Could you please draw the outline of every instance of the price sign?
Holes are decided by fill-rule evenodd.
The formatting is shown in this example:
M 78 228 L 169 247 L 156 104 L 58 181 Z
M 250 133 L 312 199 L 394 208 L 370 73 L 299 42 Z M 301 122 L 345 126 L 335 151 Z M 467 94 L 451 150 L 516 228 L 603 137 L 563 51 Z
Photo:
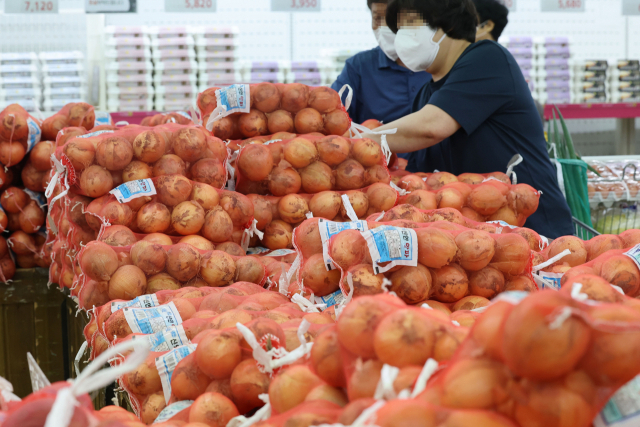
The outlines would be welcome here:
M 640 0 L 623 0 L 623 15 L 640 15 Z
M 546 12 L 581 12 L 585 11 L 585 4 L 586 0 L 541 0 L 541 11 Z
M 136 0 L 85 0 L 85 13 L 136 13 Z
M 271 11 L 290 12 L 321 12 L 321 0 L 271 0 Z
M 5 6 L 4 13 L 22 13 L 29 14 L 52 13 L 58 13 L 58 0 L 47 0 L 43 1 L 29 0 L 5 0 Z
M 217 2 L 216 0 L 165 0 L 165 12 L 216 12 Z
M 515 12 L 517 7 L 517 0 L 501 0 L 501 3 L 505 5 L 510 12 Z

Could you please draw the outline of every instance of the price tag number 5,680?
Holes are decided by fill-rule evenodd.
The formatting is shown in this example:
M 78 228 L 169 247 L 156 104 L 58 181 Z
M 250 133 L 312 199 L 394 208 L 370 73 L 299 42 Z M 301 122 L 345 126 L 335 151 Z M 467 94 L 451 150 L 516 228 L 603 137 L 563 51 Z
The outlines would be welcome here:
M 186 9 L 210 9 L 214 7 L 214 5 L 213 0 L 184 0 Z
M 52 1 L 24 1 L 24 12 L 53 12 L 54 8 L 54 5 Z

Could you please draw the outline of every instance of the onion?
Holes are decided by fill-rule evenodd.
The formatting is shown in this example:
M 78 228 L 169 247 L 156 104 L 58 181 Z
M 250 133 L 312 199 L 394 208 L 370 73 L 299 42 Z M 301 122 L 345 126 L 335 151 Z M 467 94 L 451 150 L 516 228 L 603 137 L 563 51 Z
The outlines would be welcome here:
M 12 251 L 17 255 L 33 255 L 36 249 L 35 245 L 35 241 L 32 235 L 28 234 L 21 230 L 13 232 L 7 240 L 10 244 Z
M 369 202 L 369 209 L 367 213 L 369 215 L 374 213 L 386 211 L 392 208 L 395 204 L 397 200 L 397 192 L 387 184 L 381 183 L 375 183 L 367 188 L 366 195 Z
M 495 253 L 492 259 L 490 265 L 506 275 L 514 276 L 522 274 L 525 270 L 530 260 L 531 255 L 531 251 L 526 240 L 517 234 L 498 234 L 492 236 L 496 240 Z
M 108 170 L 113 171 L 121 170 L 129 164 L 133 158 L 133 149 L 131 143 L 126 139 L 119 137 L 109 137 L 104 139 L 98 144 L 95 157 L 96 161 L 99 165 L 104 167 Z
M 200 422 L 211 427 L 225 427 L 232 418 L 239 416 L 239 412 L 231 400 L 221 394 L 208 392 L 199 396 L 191 406 L 189 413 L 189 424 Z
M 436 228 L 421 228 L 415 230 L 417 234 L 418 244 L 418 261 L 425 266 L 432 268 L 441 268 L 452 262 L 455 257 L 458 250 L 455 240 L 450 233 Z
M 81 136 L 87 134 L 87 130 L 81 127 L 66 127 L 63 133 L 59 135 L 52 139 L 57 147 L 62 147 L 70 140 L 78 136 Z
M 347 159 L 350 153 L 350 143 L 346 139 L 339 136 L 328 136 L 318 140 L 316 144 L 320 160 L 330 166 L 333 167 L 338 165 Z
M 365 182 L 365 171 L 362 165 L 358 162 L 352 159 L 348 159 L 339 165 L 336 169 L 336 188 L 342 190 L 348 190 L 362 188 Z
M 527 427 L 532 427 L 545 425 L 563 427 L 583 425 L 589 425 L 592 419 L 592 404 L 585 401 L 581 396 L 579 391 L 571 391 L 553 382 L 552 384 L 540 384 L 531 388 L 526 399 L 526 404 L 516 402 L 513 412 L 513 417 L 520 426 Z
M 640 288 L 640 272 L 637 266 L 631 258 L 624 255 L 613 255 L 605 260 L 602 264 L 600 276 L 608 282 L 621 288 L 625 294 L 632 297 L 637 295 Z
M 215 246 L 216 250 L 224 252 L 230 255 L 235 256 L 241 257 L 246 255 L 245 251 L 244 251 L 240 245 L 234 242 L 225 242 Z
M 255 194 L 251 194 L 246 196 L 250 201 L 254 208 L 254 217 L 257 221 L 256 228 L 263 231 L 267 224 L 271 222 L 273 218 L 271 207 L 270 203 L 263 197 Z
M 584 242 L 576 236 L 563 236 L 553 241 L 549 247 L 548 257 L 551 258 L 562 252 L 566 249 L 570 250 L 571 254 L 565 256 L 552 265 L 559 265 L 566 264 L 572 267 L 584 264 L 587 260 L 587 251 Z
M 470 194 L 467 201 L 468 206 L 477 212 L 482 215 L 491 215 L 497 212 L 506 203 L 506 199 L 504 196 L 495 186 L 486 184 L 476 187 Z
M 185 243 L 189 244 L 195 248 L 201 250 L 208 251 L 214 249 L 214 244 L 205 238 L 201 236 L 195 235 L 189 235 L 191 236 L 186 236 L 181 239 L 178 243 Z
M 309 100 L 309 91 L 308 86 L 297 83 L 291 83 L 286 86 L 282 94 L 281 103 L 281 108 L 292 113 L 296 113 L 307 107 Z
M 198 345 L 195 354 L 198 365 L 209 377 L 216 379 L 228 378 L 241 360 L 241 352 L 239 335 L 231 331 L 211 331 L 205 335 Z
M 59 131 L 68 126 L 69 121 L 67 116 L 61 113 L 57 113 L 43 120 L 41 127 L 42 133 L 42 138 L 47 140 L 51 140 L 55 141 Z
M 261 263 L 254 257 L 248 256 L 242 256 L 235 261 L 235 272 L 234 282 L 248 282 L 256 284 L 261 284 L 265 276 L 265 270 Z
M 134 370 L 131 372 L 124 374 L 124 381 L 131 392 L 141 395 L 146 395 L 154 393 L 162 389 L 161 380 L 156 367 L 155 361 L 155 357 L 152 353 L 147 359 Z
M 479 409 L 490 409 L 504 402 L 508 395 L 507 386 L 511 376 L 503 364 L 489 359 L 470 359 L 460 361 L 454 364 L 447 370 L 443 379 L 442 400 L 443 406 L 454 408 Z
M 55 143 L 51 141 L 41 141 L 33 147 L 30 153 L 30 160 L 33 167 L 39 171 L 48 172 L 51 168 L 51 161 L 50 156 L 54 153 L 55 149 Z
M 230 285 L 235 275 L 235 263 L 232 257 L 228 254 L 219 250 L 215 250 L 203 256 L 200 266 L 200 274 L 205 281 L 211 286 L 217 287 Z
M 575 283 L 581 285 L 580 292 L 586 294 L 590 300 L 611 303 L 622 303 L 626 300 L 623 295 L 612 287 L 609 282 L 597 276 L 588 274 L 579 274 L 569 279 L 564 283 L 562 285 L 561 292 L 571 295 Z
M 133 214 L 129 206 L 125 204 L 121 204 L 115 200 L 110 200 L 102 206 L 102 208 L 99 213 L 99 215 L 109 222 L 112 225 L 122 225 L 129 226 L 133 218 Z
M 290 248 L 292 240 L 293 227 L 286 222 L 279 220 L 274 220 L 266 226 L 262 243 L 269 249 L 273 250 Z
M 390 275 L 391 285 L 390 290 L 394 292 L 404 301 L 409 304 L 416 304 L 428 298 L 432 289 L 432 277 L 429 269 L 420 264 L 416 266 L 405 266 L 394 272 Z
M 108 290 L 109 298 L 113 300 L 116 299 L 129 300 L 144 294 L 147 286 L 146 278 L 144 272 L 138 267 L 131 265 L 126 265 L 117 269 L 109 281 L 109 286 Z
M 175 290 L 180 289 L 181 283 L 174 278 L 170 275 L 166 273 L 160 273 L 149 277 L 147 284 L 147 293 L 153 294 L 162 290 Z
M 309 209 L 313 214 L 314 217 L 323 218 L 330 220 L 334 219 L 340 211 L 342 206 L 342 200 L 339 193 L 331 191 L 323 191 L 314 195 L 309 202 Z
M 312 108 L 304 108 L 298 112 L 295 116 L 294 120 L 294 124 L 296 131 L 300 134 L 309 134 L 315 132 L 322 132 L 324 125 L 323 116 L 316 110 Z
M 187 178 L 177 175 L 172 175 L 168 176 L 161 176 L 156 181 L 156 188 L 159 201 L 169 207 L 173 207 L 189 199 L 192 191 L 192 184 Z
M 233 224 L 229 215 L 219 206 L 217 206 L 206 214 L 202 228 L 203 235 L 209 240 L 216 243 L 221 243 L 229 240 L 233 232 Z
M 87 196 L 95 198 L 100 197 L 108 193 L 114 186 L 111 174 L 103 167 L 97 165 L 93 165 L 84 170 L 80 178 L 80 187 Z
M 192 187 L 192 192 L 190 196 L 190 200 L 196 202 L 201 206 L 207 211 L 213 208 L 219 204 L 219 196 L 217 191 L 211 186 L 206 184 L 193 182 Z
M 157 418 L 160 413 L 165 408 L 166 404 L 163 392 L 161 391 L 148 395 L 142 403 L 142 407 L 140 413 L 140 418 L 144 424 L 151 424 Z
M 619 235 L 623 242 L 623 246 L 625 249 L 634 247 L 640 243 L 640 229 L 630 229 L 623 232 Z
M 338 337 L 340 344 L 353 354 L 360 357 L 369 358 L 375 357 L 376 354 L 374 348 L 374 332 L 381 320 L 390 312 L 395 309 L 390 305 L 378 297 L 368 296 L 364 296 L 359 298 L 352 300 L 350 304 L 346 305 L 338 320 L 337 325 Z
M 539 203 L 540 193 L 529 185 L 525 184 L 516 184 L 511 190 L 508 195 L 508 201 L 510 206 L 514 206 L 517 213 L 521 214 L 527 217 L 533 214 L 537 210 Z
M 273 409 L 278 413 L 283 413 L 299 405 L 310 391 L 317 386 L 322 384 L 322 380 L 313 373 L 308 367 L 301 365 L 296 365 L 288 367 L 273 378 L 269 387 L 269 399 Z
M 162 246 L 143 240 L 134 244 L 131 248 L 130 252 L 132 260 L 135 266 L 139 268 L 147 275 L 154 275 L 164 271 L 167 260 L 167 254 Z
M 281 198 L 278 204 L 278 210 L 281 218 L 286 222 L 293 224 L 300 222 L 306 219 L 306 214 L 309 210 L 308 204 L 304 198 L 296 194 L 290 194 Z
M 404 199 L 404 203 L 415 206 L 417 208 L 423 210 L 430 210 L 437 209 L 437 204 L 436 195 L 432 192 L 425 190 L 414 190 Z
M 202 158 L 207 147 L 206 144 L 206 138 L 204 132 L 198 128 L 183 128 L 174 132 L 172 136 L 172 149 L 176 155 L 185 161 L 190 162 L 194 162 Z
M 329 247 L 329 253 L 332 261 L 343 269 L 346 270 L 355 265 L 363 263 L 368 255 L 368 247 L 359 230 L 345 230 L 332 237 Z
M 274 84 L 266 82 L 251 85 L 251 103 L 254 108 L 265 113 L 270 113 L 278 109 L 280 105 L 280 94 L 277 88 Z
M 26 154 L 26 150 L 22 144 L 17 142 L 10 143 L 6 142 L 0 142 L 0 161 L 3 165 L 8 166 L 12 166 L 20 163 Z
M 250 201 L 246 196 L 232 192 L 226 192 L 220 200 L 220 205 L 229 215 L 235 227 L 244 227 L 250 224 L 253 217 L 254 210 Z
M 318 152 L 314 143 L 304 138 L 295 138 L 287 143 L 284 147 L 283 153 L 284 159 L 297 169 L 303 168 L 311 164 L 314 160 L 318 158 Z
M 516 375 L 521 376 L 534 380 L 547 381 L 556 379 L 572 371 L 585 353 L 588 347 L 591 335 L 588 326 L 580 319 L 574 316 L 567 317 L 558 327 L 550 328 L 550 316 L 567 305 L 565 297 L 553 292 L 541 292 L 532 294 L 515 306 L 504 322 L 503 355 L 505 363 Z
M 323 114 L 333 111 L 341 106 L 341 101 L 337 92 L 330 88 L 321 86 L 315 88 L 310 91 L 308 105 L 312 108 Z
M 367 195 L 363 192 L 358 190 L 352 190 L 344 193 L 348 198 L 355 213 L 358 218 L 361 218 L 365 216 L 369 208 L 369 203 Z M 340 209 L 341 216 L 346 220 L 350 219 L 343 204 Z
M 349 130 L 351 123 L 350 117 L 346 112 L 341 109 L 337 109 L 324 115 L 324 128 L 323 133 L 327 135 L 343 135 Z
M 173 244 L 173 242 L 171 238 L 167 235 L 162 233 L 150 233 L 145 236 L 142 240 L 148 241 L 155 244 L 164 245 L 168 246 Z
M 161 157 L 153 166 L 153 176 L 156 177 L 167 175 L 186 175 L 186 166 L 185 162 L 181 158 L 176 155 L 172 154 L 166 154 Z
M 341 274 L 340 270 L 327 271 L 322 254 L 313 254 L 311 257 L 305 260 L 300 269 L 300 276 L 307 288 L 311 289 L 315 295 L 320 296 L 328 295 L 338 290 L 340 281 Z
M 190 245 L 185 243 L 179 243 L 169 248 L 167 252 L 168 257 L 166 264 L 166 271 L 172 276 L 181 282 L 185 282 L 193 278 L 199 272 L 201 261 L 200 253 Z
M 609 235 L 605 234 L 603 235 L 599 235 L 594 237 L 586 243 L 587 249 L 587 261 L 590 261 L 596 258 L 600 255 L 606 252 L 611 250 L 622 249 L 624 244 L 621 238 L 615 235 Z
M 143 179 L 149 179 L 153 178 L 153 171 L 151 167 L 146 163 L 139 161 L 132 161 L 123 169 L 122 176 L 122 181 L 127 182 Z
M 97 241 L 93 241 L 86 245 L 82 253 L 80 260 L 80 266 L 84 274 L 96 281 L 108 281 L 118 268 L 118 260 L 116 252 L 109 245 Z
M 263 145 L 258 145 L 252 144 L 243 148 L 238 158 L 237 165 L 242 176 L 252 181 L 262 181 L 268 177 L 274 165 L 273 159 L 270 151 L 268 147 Z
M 210 158 L 202 159 L 193 164 L 190 169 L 190 176 L 193 181 L 199 182 L 211 185 L 217 188 L 222 188 L 226 184 L 227 178 L 227 171 L 219 160 Z
M 458 247 L 458 262 L 463 269 L 473 271 L 478 271 L 486 267 L 492 259 L 495 253 L 496 242 L 491 237 L 488 233 L 477 230 L 469 230 L 461 233 L 455 238 L 455 242 Z
M 195 360 L 195 354 L 191 353 L 178 362 L 171 376 L 171 393 L 179 400 L 193 400 L 205 392 L 210 380 L 199 368 Z
M 357 139 L 353 145 L 352 150 L 353 158 L 366 168 L 382 164 L 384 156 L 379 145 L 369 138 L 363 138 L 361 139 Z
M 489 221 L 502 221 L 514 226 L 520 225 L 520 222 L 516 213 L 513 209 L 508 206 L 503 206 L 497 211 L 488 218 Z
M 35 233 L 44 225 L 45 219 L 45 214 L 36 201 L 33 200 L 27 204 L 19 215 L 19 219 L 20 227 L 23 231 L 29 234 Z
M 171 225 L 176 232 L 182 235 L 189 235 L 198 233 L 205 223 L 205 210 L 196 202 L 190 201 L 186 201 L 175 206 L 171 214 Z
M 491 303 L 488 299 L 481 296 L 470 295 L 462 298 L 453 305 L 452 309 L 455 313 L 455 311 L 471 311 L 483 307 L 485 307 Z
M 161 233 L 167 230 L 171 223 L 171 214 L 164 204 L 155 202 L 151 202 L 144 205 L 138 212 L 136 218 L 136 223 L 141 232 L 146 233 Z
M 93 163 L 96 155 L 95 148 L 91 141 L 89 139 L 81 138 L 74 138 L 65 145 L 62 152 L 67 156 L 76 172 L 80 172 Z
M 273 139 L 285 139 L 283 138 L 276 138 L 275 134 L 282 132 L 291 132 L 295 131 L 293 117 L 291 113 L 287 111 L 283 110 L 277 110 L 272 113 L 268 115 L 267 124 L 268 129 L 269 133 L 274 134 Z
M 83 102 L 73 103 L 69 111 L 68 115 L 69 119 L 69 126 L 81 126 L 88 130 L 92 130 L 95 124 L 95 116 L 94 107 L 86 103 Z
M 332 189 L 335 181 L 330 167 L 326 164 L 319 161 L 315 161 L 301 171 L 300 176 L 301 176 L 302 184 L 305 193 L 313 194 Z
M 407 191 L 412 192 L 418 190 L 426 190 L 427 188 L 426 184 L 421 178 L 416 175 L 410 174 L 412 175 L 407 175 L 401 178 L 401 179 L 397 184 L 399 187 Z
M 241 114 L 238 120 L 238 127 L 241 133 L 245 137 L 252 137 L 261 135 L 265 135 L 268 133 L 267 118 L 264 113 L 256 109 L 252 108 L 249 113 Z
M 457 210 L 461 210 L 464 204 L 465 200 L 460 192 L 454 188 L 442 188 L 437 192 L 436 197 L 436 201 L 439 208 L 453 208 Z
M 539 235 L 533 230 L 526 228 L 517 228 L 512 230 L 511 229 L 511 234 L 517 234 L 525 238 L 529 244 L 529 246 L 532 251 L 539 252 L 543 249 L 543 245 L 542 240 Z
M 537 288 L 535 284 L 532 280 L 525 276 L 519 276 L 508 280 L 504 287 L 504 291 L 518 291 L 533 292 L 537 290 Z
M 303 258 L 308 258 L 312 255 L 318 253 L 322 253 L 323 249 L 318 226 L 318 218 L 314 217 L 305 221 L 296 228 L 296 246 L 300 252 Z
M 323 332 L 315 339 L 314 344 L 311 350 L 311 362 L 316 373 L 319 377 L 330 385 L 336 387 L 346 387 L 346 382 L 343 369 L 342 359 L 340 355 L 337 330 L 333 326 Z
M 466 295 L 468 288 L 468 278 L 466 272 L 458 264 L 453 263 L 432 271 L 434 290 L 434 297 L 437 301 L 451 303 L 459 300 Z
M 369 185 L 380 182 L 381 183 L 389 184 L 390 180 L 390 176 L 388 170 L 384 166 L 380 165 L 375 165 L 366 169 L 365 173 L 365 177 L 366 185 Z
M 483 175 L 478 174 L 474 173 L 464 173 L 459 175 L 458 175 L 457 179 L 459 180 L 457 181 L 463 182 L 470 185 L 481 184 L 484 180 L 485 179 Z
M 486 267 L 478 271 L 474 271 L 469 278 L 469 289 L 471 294 L 483 297 L 490 299 L 505 290 L 505 279 L 503 274 L 498 270 L 492 267 Z
M 269 178 L 269 191 L 275 196 L 283 196 L 289 194 L 294 194 L 299 192 L 301 185 L 301 177 L 293 168 L 287 167 L 280 167 L 280 166 L 273 169 Z
M 355 362 L 355 367 L 348 380 L 347 392 L 350 400 L 354 400 L 362 398 L 370 398 L 374 396 L 377 385 L 380 380 L 383 363 L 378 360 L 373 359 L 362 362 L 362 360 Z
M 159 160 L 167 151 L 166 147 L 167 143 L 163 135 L 152 130 L 144 131 L 138 134 L 134 140 L 132 146 L 135 158 L 145 163 L 153 163 Z
M 446 172 L 438 172 L 431 174 L 428 178 L 426 182 L 428 189 L 433 190 L 438 190 L 447 184 L 457 182 L 458 178 L 454 175 L 450 173 Z
M 218 120 L 213 123 L 212 134 L 217 137 L 224 140 L 228 140 L 239 136 L 238 123 L 238 118 L 234 113 L 230 116 L 224 117 Z M 203 116 L 203 124 L 208 120 L 208 116 Z

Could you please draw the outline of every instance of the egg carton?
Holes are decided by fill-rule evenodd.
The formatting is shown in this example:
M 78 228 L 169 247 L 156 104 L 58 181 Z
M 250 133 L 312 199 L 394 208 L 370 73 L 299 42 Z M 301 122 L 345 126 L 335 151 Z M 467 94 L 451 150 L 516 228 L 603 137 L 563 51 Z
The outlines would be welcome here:
M 117 49 L 115 50 L 138 48 L 138 49 L 151 47 L 151 42 L 149 36 L 144 36 L 140 37 L 106 37 L 105 42 L 105 46 L 109 49 Z
M 117 99 L 108 99 L 107 104 L 107 109 L 112 112 L 119 111 L 127 112 L 140 111 L 153 111 L 154 107 L 153 98 L 148 98 L 146 99 L 129 100 Z
M 573 80 L 574 75 L 572 71 L 569 69 L 564 70 L 560 69 L 536 69 L 536 79 L 540 81 L 543 80 Z
M 217 60 L 238 61 L 237 49 L 233 45 L 231 47 L 213 50 L 201 50 L 196 48 L 196 57 L 199 62 L 204 62 L 212 60 Z
M 184 49 L 170 49 L 152 50 L 152 58 L 154 63 L 162 62 L 179 61 L 196 61 L 196 54 L 195 49 L 191 48 Z
M 570 38 L 566 36 L 547 36 L 545 37 L 533 37 L 533 44 L 534 48 L 553 47 L 565 47 L 570 45 Z
M 128 38 L 137 37 L 148 37 L 149 27 L 145 26 L 105 26 L 104 31 L 109 37 L 115 38 L 130 37 Z
M 190 73 L 188 74 L 167 74 L 169 75 L 159 74 L 154 76 L 153 81 L 154 85 L 159 86 L 191 85 L 197 85 L 198 79 L 198 75 L 194 73 Z
M 640 71 L 640 60 L 636 59 L 623 59 L 616 62 L 612 62 L 609 66 L 610 66 L 610 70 L 614 71 Z
M 79 97 L 45 97 L 42 103 L 44 111 L 57 111 L 61 109 L 69 103 L 85 102 L 85 98 Z
M 192 28 L 192 34 L 195 39 L 224 39 L 237 38 L 240 32 L 238 27 L 235 27 L 196 27 Z
M 230 61 L 207 61 L 205 62 L 198 62 L 197 67 L 198 73 L 217 72 L 223 72 L 227 73 L 240 72 L 240 73 L 244 72 L 242 65 L 236 62 Z
M 572 103 L 575 98 L 572 91 L 568 90 L 554 91 L 541 91 L 536 91 L 537 95 L 537 99 L 541 104 L 554 103 L 563 104 L 568 103 Z
M 588 192 L 590 206 L 592 209 L 597 208 L 602 204 L 605 208 L 611 208 L 614 204 L 623 202 L 630 203 L 636 203 L 640 201 L 640 193 L 637 184 L 633 187 L 627 182 L 621 181 L 619 186 L 611 186 L 611 189 L 603 188 L 599 190 L 592 190 Z
M 48 67 L 54 67 L 59 65 L 72 64 L 80 64 L 84 63 L 84 56 L 82 52 L 78 51 L 59 51 L 55 52 L 41 52 L 38 56 L 43 68 L 43 70 Z
M 146 34 L 152 39 L 175 38 L 192 37 L 193 31 L 192 27 L 184 26 L 152 26 L 147 28 Z
M 159 96 L 156 96 L 154 102 L 156 111 L 166 111 L 187 110 L 195 105 L 196 101 L 196 96 L 187 97 L 183 98 L 167 98 Z
M 118 62 L 111 62 L 107 64 L 106 69 L 107 73 L 124 74 L 141 74 L 150 73 L 155 69 L 153 64 L 149 59 L 144 61 Z
M 539 69 L 572 69 L 571 61 L 569 58 L 559 57 L 536 57 L 532 59 L 532 65 Z
M 84 75 L 85 68 L 83 63 L 58 63 L 56 64 L 43 64 L 42 68 L 42 72 L 43 76 L 80 76 Z
M 550 46 L 548 47 L 542 47 L 534 50 L 533 57 L 539 60 L 547 58 L 560 58 L 569 59 L 572 57 L 570 49 L 568 46 Z
M 22 52 L 20 53 L 0 53 L 0 65 L 28 65 L 32 64 L 37 66 L 39 62 L 38 57 L 35 52 Z
M 179 37 L 161 38 L 151 39 L 151 46 L 152 50 L 171 50 L 192 48 L 196 45 L 193 36 L 186 36 L 184 37 Z
M 508 49 L 514 58 L 534 59 L 534 52 L 533 48 L 529 47 L 509 47 Z
M 63 87 L 77 87 L 86 86 L 86 81 L 84 76 L 62 76 L 58 77 L 54 76 L 46 76 L 43 80 L 43 87 L 53 89 Z
M 616 103 L 640 103 L 640 93 L 627 93 L 615 91 L 610 94 L 610 101 Z
M 117 49 L 113 48 L 105 50 L 104 54 L 106 61 L 117 62 L 127 62 L 146 61 L 151 59 L 152 57 L 151 49 L 148 47 L 133 47 L 127 48 Z
M 609 65 L 608 61 L 603 59 L 597 60 L 576 60 L 572 61 L 572 64 L 574 71 L 579 72 L 584 71 L 582 72 L 591 71 L 600 71 L 605 72 L 609 69 Z
M 177 85 L 155 86 L 155 93 L 156 97 L 173 98 L 178 98 L 195 97 L 199 94 L 197 85 Z
M 534 43 L 533 37 L 529 36 L 503 36 L 497 41 L 502 45 L 508 48 L 516 47 L 521 48 L 519 47 L 526 48 L 532 48 Z
M 40 100 L 42 97 L 42 93 L 41 89 L 36 87 L 36 88 L 7 89 L 0 89 L 0 99 L 4 100 L 13 99 L 36 99 Z
M 198 80 L 198 90 L 201 92 L 209 88 L 214 87 L 227 86 L 239 83 L 247 83 L 247 79 L 245 81 L 239 73 L 211 73 L 206 75 L 199 75 Z
M 556 79 L 533 79 L 532 81 L 536 88 L 541 91 L 554 90 L 561 90 L 573 91 L 574 87 L 574 83 L 572 80 Z
M 176 61 L 174 62 L 168 62 L 160 63 L 156 64 L 154 71 L 154 78 L 158 77 L 174 75 L 188 75 L 190 74 L 197 75 L 198 72 L 197 67 L 197 63 L 194 61 Z
M 140 74 L 122 75 L 111 73 L 106 74 L 106 80 L 107 86 L 120 87 L 134 87 L 151 85 L 153 82 L 153 78 L 151 73 L 144 74 Z
M 155 92 L 155 88 L 150 85 L 146 86 L 126 87 L 111 86 L 107 87 L 107 95 L 109 99 L 119 99 L 123 100 L 140 99 L 145 99 L 153 96 Z
M 41 87 L 41 82 L 38 76 L 34 74 L 23 77 L 16 77 L 0 78 L 0 88 L 5 89 L 16 89 L 36 87 L 39 88 Z
M 0 79 L 22 78 L 33 77 L 38 78 L 39 74 L 39 66 L 32 64 L 6 64 L 4 65 L 0 65 Z
M 28 111 L 32 112 L 36 111 L 41 110 L 41 99 L 27 98 L 29 99 L 19 98 L 13 98 L 5 100 L 0 100 L 0 110 L 3 109 L 12 104 L 18 104 Z
M 195 41 L 195 47 L 197 51 L 210 51 L 232 49 L 239 47 L 239 40 L 236 38 L 197 38 Z

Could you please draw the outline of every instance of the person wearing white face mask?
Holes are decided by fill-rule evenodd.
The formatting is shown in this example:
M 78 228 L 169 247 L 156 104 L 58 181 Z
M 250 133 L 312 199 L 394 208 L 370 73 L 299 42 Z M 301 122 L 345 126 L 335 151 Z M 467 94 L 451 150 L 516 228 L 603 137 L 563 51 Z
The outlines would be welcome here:
M 411 153 L 407 170 L 414 172 L 446 171 L 458 175 L 464 173 L 487 173 L 505 170 L 512 156 L 519 153 L 525 160 L 515 168 L 519 183 L 526 183 L 543 192 L 537 212 L 528 218 L 526 226 L 550 238 L 574 234 L 570 210 L 559 188 L 555 169 L 548 156 L 542 125 L 527 84 L 514 58 L 505 48 L 490 40 L 476 41 L 478 16 L 472 0 L 394 0 L 388 5 L 386 18 L 389 26 L 396 34 L 395 47 L 400 60 L 412 71 L 427 70 L 434 79 L 421 88 L 412 105 L 412 113 L 400 119 L 382 126 L 375 130 L 397 129 L 397 133 L 385 136 L 393 153 Z M 366 135 L 379 142 L 380 135 Z
M 388 0 L 367 0 L 367 4 L 371 12 L 372 28 L 379 46 L 373 49 L 361 52 L 348 59 L 343 70 L 331 87 L 338 91 L 346 84 L 350 85 L 353 90 L 353 98 L 348 113 L 353 121 L 360 124 L 369 119 L 376 119 L 384 123 L 395 120 L 410 113 L 413 101 L 419 89 L 432 78 L 423 70 L 415 73 L 403 66 L 395 50 L 395 35 L 386 24 L 385 17 Z M 346 98 L 347 92 L 343 96 L 343 102 Z

